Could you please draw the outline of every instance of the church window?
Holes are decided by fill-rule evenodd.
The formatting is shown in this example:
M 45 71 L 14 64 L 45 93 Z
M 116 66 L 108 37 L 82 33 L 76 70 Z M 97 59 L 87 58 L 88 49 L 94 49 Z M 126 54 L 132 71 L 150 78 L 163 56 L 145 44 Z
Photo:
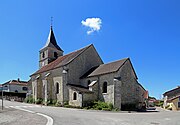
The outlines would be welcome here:
M 43 51 L 42 56 L 43 59 L 45 57 L 45 53 Z
M 60 93 L 59 92 L 59 83 L 56 83 L 56 94 Z
M 73 100 L 77 100 L 77 93 L 75 91 L 73 94 Z
M 107 82 L 104 82 L 103 85 L 103 93 L 107 93 Z
M 57 52 L 54 52 L 54 57 L 57 58 L 58 56 Z

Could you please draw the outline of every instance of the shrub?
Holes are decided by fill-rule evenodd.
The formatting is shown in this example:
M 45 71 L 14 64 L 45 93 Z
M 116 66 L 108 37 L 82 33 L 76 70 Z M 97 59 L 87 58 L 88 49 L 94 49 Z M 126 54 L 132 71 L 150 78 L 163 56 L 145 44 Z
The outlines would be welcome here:
M 36 100 L 36 104 L 42 104 L 43 103 L 43 99 L 39 98 Z
M 24 102 L 29 103 L 34 103 L 35 101 L 32 95 L 31 96 L 27 96 L 24 101 Z
M 66 101 L 65 100 L 64 105 L 69 105 L 68 101 Z
M 57 101 L 56 102 L 55 106 L 58 107 L 62 107 L 62 106 L 61 102 Z
M 57 100 L 52 100 L 52 104 L 55 105 L 57 102 Z
M 83 108 L 86 109 L 90 109 L 99 110 L 112 111 L 113 109 L 113 104 L 111 103 L 107 103 L 99 101 L 94 101 L 96 102 L 91 102 L 84 104 L 87 106 L 85 107 Z M 87 105 L 87 104 L 88 104 L 89 105 Z

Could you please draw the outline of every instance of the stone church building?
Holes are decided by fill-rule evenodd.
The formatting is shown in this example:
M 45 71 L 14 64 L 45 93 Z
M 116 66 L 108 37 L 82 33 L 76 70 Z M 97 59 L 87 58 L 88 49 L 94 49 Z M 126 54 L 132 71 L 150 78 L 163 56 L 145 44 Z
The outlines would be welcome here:
M 64 52 L 57 44 L 54 33 L 51 26 L 49 35 L 47 41 L 45 45 L 39 52 L 39 68 L 36 72 L 31 75 L 32 89 L 33 97 L 36 101 L 38 98 L 45 99 L 45 103 L 49 99 L 53 99 L 57 100 L 62 104 L 66 102 L 73 106 L 85 106 L 88 102 L 100 100 L 108 103 L 112 103 L 115 107 L 121 109 L 122 105 L 130 104 L 134 104 L 138 105 L 144 102 L 144 95 L 145 89 L 138 83 L 137 79 L 138 79 L 130 59 L 128 58 L 123 59 L 116 61 L 110 63 L 104 64 L 101 58 L 95 48 L 93 44 L 92 44 L 80 49 L 65 55 L 62 53 Z

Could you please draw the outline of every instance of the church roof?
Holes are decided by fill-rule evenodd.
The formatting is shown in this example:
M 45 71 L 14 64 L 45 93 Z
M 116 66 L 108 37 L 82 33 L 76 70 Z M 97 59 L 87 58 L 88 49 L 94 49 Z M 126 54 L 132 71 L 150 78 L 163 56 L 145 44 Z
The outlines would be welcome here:
M 58 49 L 58 50 L 63 51 L 57 44 L 54 33 L 52 27 L 53 26 L 51 26 L 49 34 L 47 41 L 45 45 L 42 49 L 47 48 L 45 47 L 50 47 Z
M 44 66 L 33 74 L 30 76 L 34 75 L 47 71 L 51 70 L 64 66 L 68 64 L 81 54 L 83 52 L 91 46 L 93 46 L 92 44 L 88 46 L 76 51 L 70 53 L 63 56 L 58 57 L 57 59 L 45 66 Z
M 105 74 L 116 72 L 124 65 L 127 60 L 131 60 L 129 58 L 125 58 L 125 59 L 120 60 L 106 64 L 103 64 L 101 65 L 97 68 L 91 73 L 86 77 L 89 77 L 96 76 L 100 75 Z M 134 70 L 135 76 L 136 74 Z M 137 76 L 136 77 L 137 79 Z
M 95 93 L 91 91 L 87 88 L 79 85 L 70 84 L 67 84 L 67 86 L 71 87 L 73 89 L 79 92 L 86 93 Z

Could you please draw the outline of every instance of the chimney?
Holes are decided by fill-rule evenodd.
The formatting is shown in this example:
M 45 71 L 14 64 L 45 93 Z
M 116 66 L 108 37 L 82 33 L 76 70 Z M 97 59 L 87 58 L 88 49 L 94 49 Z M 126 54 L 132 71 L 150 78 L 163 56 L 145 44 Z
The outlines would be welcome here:
M 18 78 L 17 81 L 20 82 L 20 78 Z

